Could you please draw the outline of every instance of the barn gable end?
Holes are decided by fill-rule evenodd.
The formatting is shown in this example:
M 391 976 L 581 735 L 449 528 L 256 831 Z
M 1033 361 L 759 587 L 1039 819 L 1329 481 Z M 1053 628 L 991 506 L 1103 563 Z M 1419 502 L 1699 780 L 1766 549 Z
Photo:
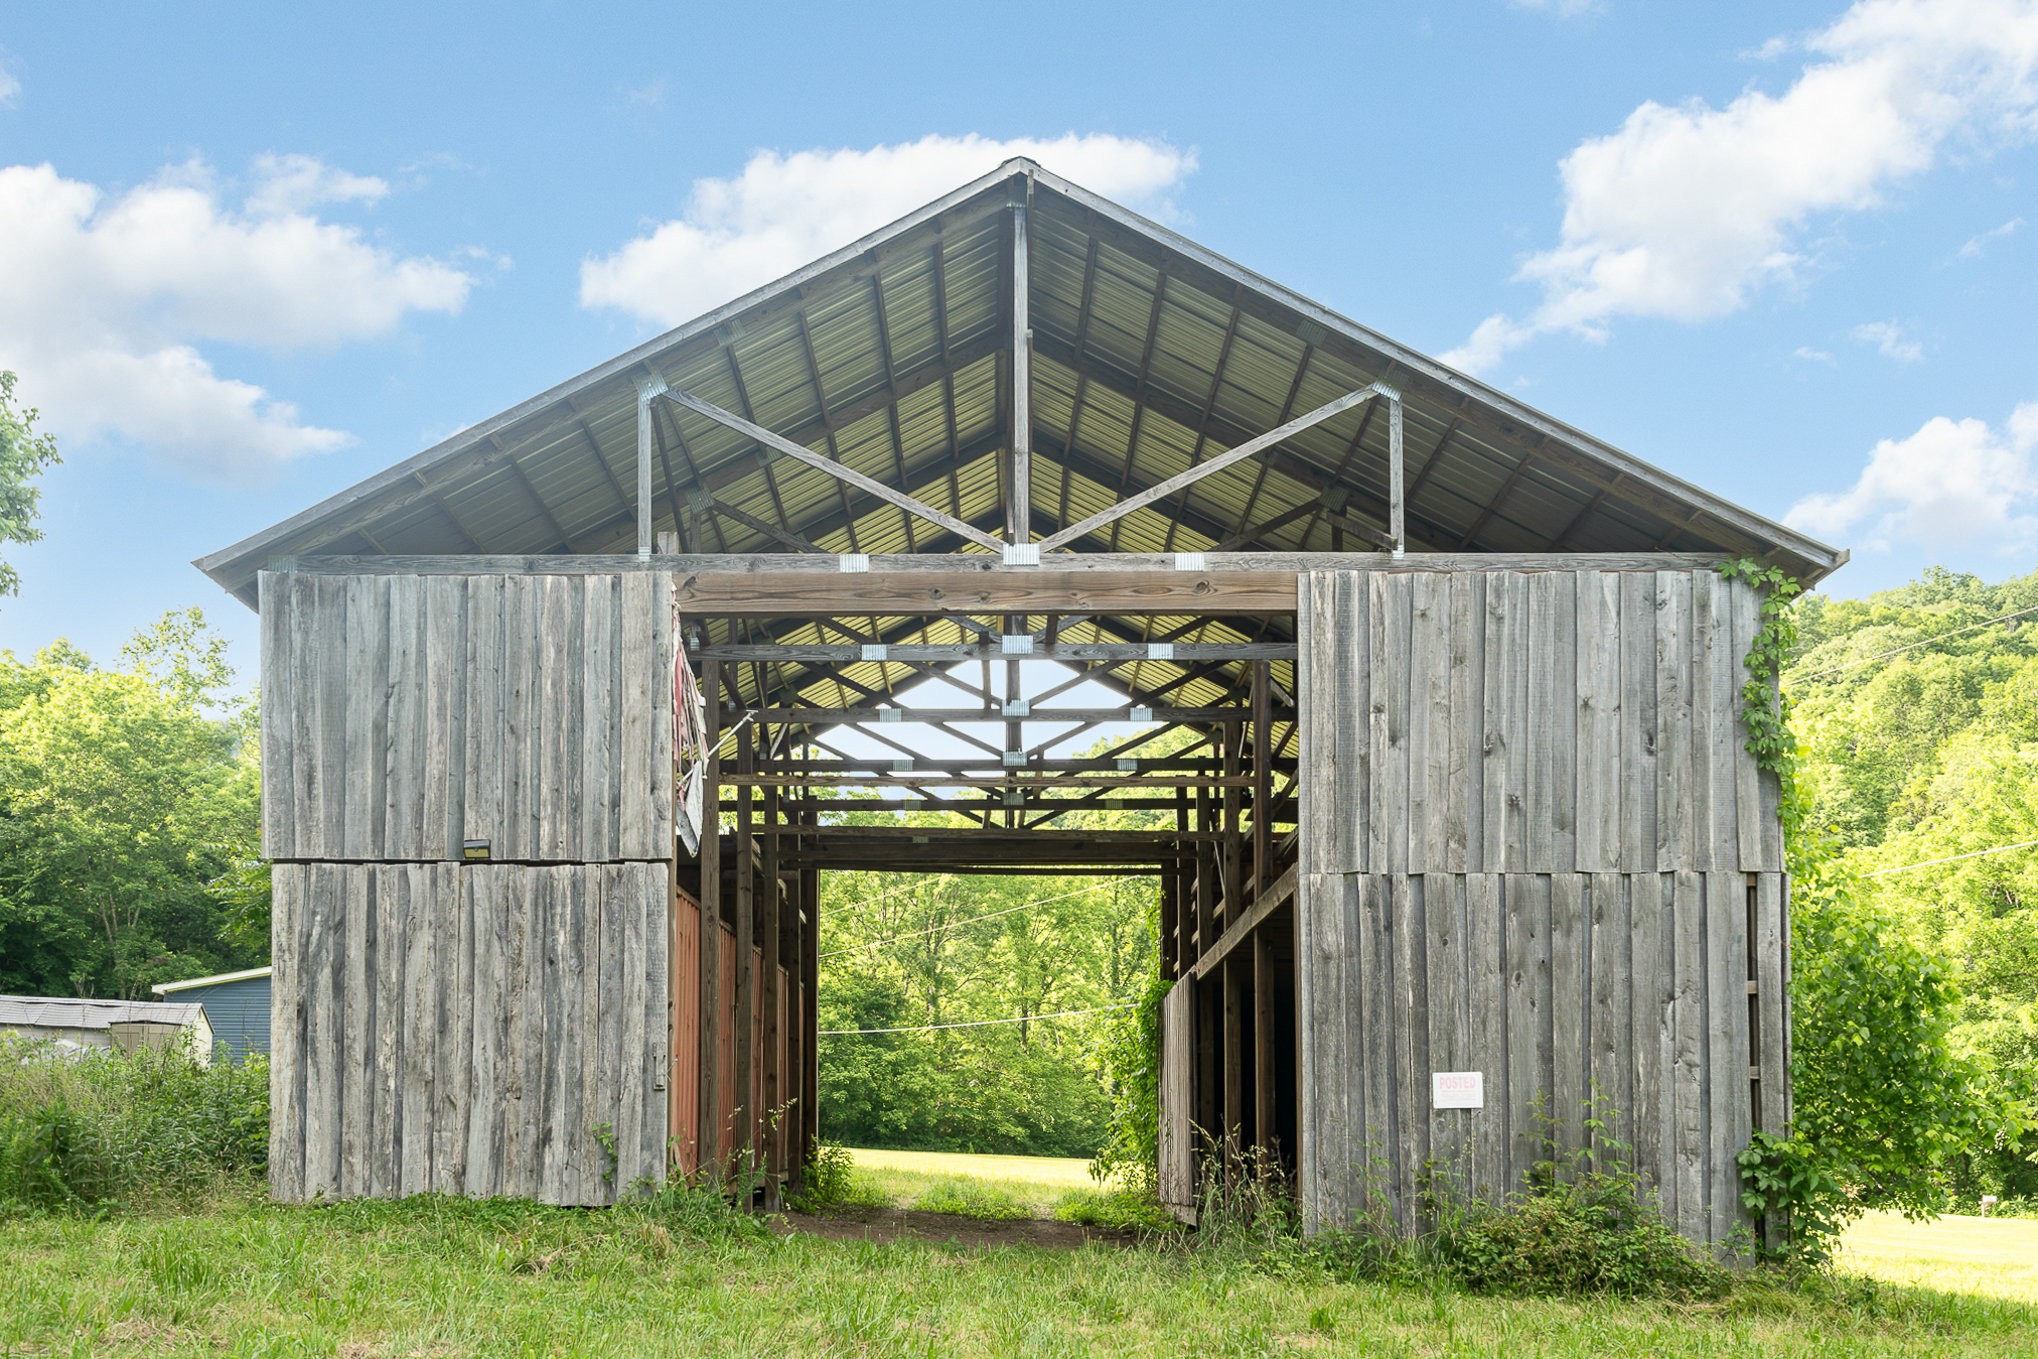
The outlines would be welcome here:
M 834 868 L 1143 873 L 1157 879 L 1165 974 L 1161 1187 L 1190 1212 L 1201 1137 L 1258 1147 L 1289 1169 L 1313 1230 L 1380 1218 L 1416 1226 L 1418 1175 L 1435 1161 L 1490 1191 L 1521 1182 L 1539 1107 L 1561 1151 L 1617 1135 L 1688 1236 L 1723 1244 L 1743 1225 L 1731 1165 L 1751 1130 L 1787 1119 L 1787 929 L 1776 787 L 1744 751 L 1737 704 L 1757 600 L 1715 568 L 1751 556 L 1814 582 L 1846 559 L 1291 293 L 1028 162 L 1015 162 L 789 277 L 665 334 L 198 564 L 263 614 L 264 841 L 278 868 L 274 1033 L 278 1196 L 500 1192 L 595 1204 L 666 1174 L 758 1165 L 770 1201 L 816 1140 L 817 875 Z M 1107 709 L 1029 700 L 1021 670 L 1052 659 L 1118 694 Z M 931 805 L 960 814 L 942 827 L 840 825 L 847 787 L 901 812 Z M 1132 722 L 1150 733 L 1085 756 L 1040 737 L 1041 724 Z M 1160 831 L 1072 831 L 1059 818 L 1101 803 L 1174 813 Z M 990 721 L 1004 738 L 937 759 L 898 731 Z M 1437 1074 L 1482 1077 L 1481 1108 L 1432 1108 Z M 869 760 L 833 743 L 847 728 L 897 752 Z

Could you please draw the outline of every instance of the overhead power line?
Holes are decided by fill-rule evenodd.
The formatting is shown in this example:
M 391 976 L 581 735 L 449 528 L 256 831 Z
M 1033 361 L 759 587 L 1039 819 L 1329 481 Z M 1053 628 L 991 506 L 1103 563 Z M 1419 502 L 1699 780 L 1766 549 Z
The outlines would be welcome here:
M 1960 854 L 1907 865 L 1877 870 L 1862 874 L 1863 878 L 1873 878 L 1990 855 L 2038 846 L 2038 839 L 1996 846 Z
M 1883 652 L 1804 674 L 1789 677 L 1793 683 L 1819 678 L 1857 668 L 1944 640 L 2038 612 L 2037 604 L 2004 615 L 1960 628 Z
M 1060 1012 L 995 1019 L 885 1028 L 836 1030 L 819 1030 L 817 1036 L 865 1036 L 1008 1025 L 1112 1012 L 1136 1006 L 1138 1002 L 1126 1002 L 1112 1005 Z
M 909 939 L 918 938 L 1045 905 L 1093 892 L 1115 885 L 1115 880 L 1109 880 L 1055 896 L 1006 908 L 986 914 L 899 935 L 863 943 L 817 955 L 816 962 Z

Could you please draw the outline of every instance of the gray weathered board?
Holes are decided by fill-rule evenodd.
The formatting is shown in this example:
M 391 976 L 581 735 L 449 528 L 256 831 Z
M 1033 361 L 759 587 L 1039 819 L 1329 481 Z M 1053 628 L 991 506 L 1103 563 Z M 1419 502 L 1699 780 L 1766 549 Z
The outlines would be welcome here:
M 263 852 L 276 860 L 419 861 L 460 859 L 464 840 L 486 840 L 494 860 L 596 863 L 670 858 L 673 852 L 673 622 L 671 577 L 657 573 L 580 576 L 458 575 L 320 575 L 288 572 L 261 575 L 263 671 Z
M 1437 1171 L 1488 1194 L 1519 1187 L 1539 1160 L 1589 1155 L 1619 1141 L 1677 1229 L 1694 1240 L 1724 1243 L 1745 1225 L 1735 1160 L 1754 1127 L 1782 1127 L 1788 1115 L 1787 921 L 1776 782 L 1746 753 L 1739 715 L 1742 661 L 1759 620 L 1756 595 L 1708 570 L 1469 571 L 1444 577 L 1344 571 L 1305 576 L 1299 611 L 1303 739 L 1299 973 L 1302 1043 L 1301 1200 L 1313 1230 L 1373 1219 L 1414 1224 L 1422 1178 Z M 1479 1110 L 1432 1110 L 1429 1075 L 1444 1070 L 1483 1072 L 1486 1104 Z
M 520 865 L 278 863 L 274 869 L 270 1181 L 274 1197 L 287 1202 L 424 1193 L 529 1197 L 555 1204 L 599 1205 L 664 1176 L 667 1114 L 669 868 L 664 864 Z
M 1190 1115 L 1193 1060 L 1193 981 L 1183 978 L 1163 998 L 1161 1016 L 1162 1025 L 1158 1144 L 1158 1189 L 1161 1202 L 1180 1219 L 1193 1223 L 1196 1216 L 1195 1166 L 1196 1149 Z

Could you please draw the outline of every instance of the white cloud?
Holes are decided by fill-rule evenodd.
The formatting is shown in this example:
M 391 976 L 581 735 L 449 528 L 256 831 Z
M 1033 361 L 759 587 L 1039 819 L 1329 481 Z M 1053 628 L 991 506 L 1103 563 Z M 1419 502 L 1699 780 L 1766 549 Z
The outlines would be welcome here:
M 0 61 L 0 108 L 11 107 L 18 103 L 22 90 L 20 79 L 13 74 L 4 61 Z
M 590 257 L 581 264 L 581 305 L 619 308 L 661 325 L 675 325 L 763 284 L 896 219 L 1015 156 L 1026 156 L 1097 192 L 1164 215 L 1174 210 L 1167 196 L 1195 167 L 1195 155 L 1164 143 L 1100 134 L 997 141 L 972 134 L 960 137 L 933 135 L 908 143 L 870 148 L 755 153 L 736 177 L 694 180 L 683 213 L 604 256 Z
M 1961 246 L 1957 253 L 1959 259 L 1975 259 L 1980 257 L 1988 246 L 1994 242 L 2009 237 L 2024 225 L 2024 218 L 2016 217 L 1970 239 Z
M 1898 362 L 1909 363 L 1920 362 L 1924 357 L 1924 347 L 1919 341 L 1907 335 L 1896 321 L 1862 323 L 1850 331 L 1850 337 L 1860 342 L 1873 345 L 1885 357 Z
M 0 166 L 0 316 L 0 366 L 19 372 L 26 397 L 41 408 L 49 428 L 66 441 L 117 435 L 190 472 L 219 479 L 257 475 L 281 462 L 343 445 L 344 433 L 303 423 L 295 407 L 250 383 L 219 374 L 196 345 L 213 340 L 273 350 L 330 346 L 388 334 L 412 311 L 457 312 L 474 281 L 466 272 L 430 258 L 401 257 L 369 243 L 356 228 L 319 220 L 307 210 L 316 203 L 373 201 L 387 190 L 380 180 L 346 174 L 303 156 L 258 161 L 253 186 L 238 208 L 227 202 L 203 163 L 173 167 L 119 196 L 61 176 L 49 164 Z
M 1832 353 L 1807 346 L 1800 346 L 1794 350 L 1793 357 L 1808 362 L 1814 362 L 1830 366 L 1837 366 L 1837 360 Z
M 277 155 L 267 154 L 257 157 L 253 165 L 257 186 L 244 203 L 248 213 L 259 216 L 286 216 L 330 203 L 356 201 L 373 204 L 389 193 L 388 182 L 376 177 L 357 175 L 332 167 L 313 157 L 300 154 Z
M 1565 210 L 1558 245 L 1527 258 L 1516 278 L 1541 286 L 1543 301 L 1526 319 L 1493 318 L 1446 362 L 1489 368 L 1506 350 L 1544 332 L 1567 331 L 1601 339 L 1618 317 L 1656 317 L 1693 323 L 1731 313 L 1764 285 L 1791 281 L 1807 262 L 1799 239 L 1812 219 L 1876 207 L 1891 188 L 1931 167 L 1954 138 L 1981 150 L 2038 133 L 2038 0 L 1859 0 L 1832 25 L 1803 42 L 1817 57 L 1780 96 L 1751 89 L 1720 109 L 1697 100 L 1678 107 L 1644 102 L 1614 134 L 1582 142 L 1560 164 Z
M 2027 553 L 2038 546 L 2038 401 L 2018 406 L 2000 430 L 1979 419 L 1934 417 L 1908 438 L 1878 442 L 1855 485 L 1840 493 L 1808 496 L 1789 509 L 1786 524 L 1834 542 L 1856 533 L 1865 534 L 1867 548 L 1883 551 L 1903 542 L 1935 552 L 1957 552 L 1989 547 L 2004 553 Z

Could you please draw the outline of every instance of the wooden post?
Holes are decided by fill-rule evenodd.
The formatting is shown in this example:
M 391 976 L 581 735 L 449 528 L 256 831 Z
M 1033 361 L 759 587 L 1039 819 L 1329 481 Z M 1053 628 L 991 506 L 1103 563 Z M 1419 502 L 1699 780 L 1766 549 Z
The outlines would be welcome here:
M 782 886 L 779 874 L 778 817 L 779 789 L 762 789 L 762 895 L 758 925 L 762 950 L 762 985 L 759 992 L 762 1015 L 762 1093 L 759 1115 L 762 1120 L 765 1207 L 769 1212 L 778 1209 L 784 1162 L 784 1103 L 780 1040 L 780 964 L 782 956 L 781 914 Z
M 1243 858 L 1245 841 L 1242 833 L 1243 789 L 1241 782 L 1242 733 L 1237 726 L 1226 726 L 1221 737 L 1223 757 L 1222 770 L 1226 783 L 1223 790 L 1222 911 L 1226 927 L 1243 917 Z
M 1254 899 L 1258 899 L 1275 876 L 1272 863 L 1273 829 L 1271 775 L 1271 662 L 1255 661 L 1252 668 L 1251 717 L 1253 736 L 1253 829 Z
M 804 1077 L 807 1047 L 812 1041 L 805 1026 L 806 944 L 810 906 L 804 895 L 806 874 L 795 871 L 787 876 L 788 896 L 787 907 L 791 914 L 791 936 L 787 949 L 788 1030 L 786 1036 L 787 1057 L 784 1072 L 788 1109 L 783 1117 L 786 1179 L 795 1194 L 803 1188 L 806 1163 Z
M 754 830 L 752 822 L 752 789 L 745 783 L 736 789 L 735 882 L 735 959 L 736 1001 L 734 1015 L 733 1153 L 738 1174 L 755 1167 L 757 1115 L 755 1089 L 756 1074 L 755 1025 L 757 999 L 754 860 Z M 753 728 L 738 734 L 739 773 L 747 775 L 754 769 Z
M 1273 993 L 1276 974 L 1275 936 L 1269 920 L 1257 929 L 1250 943 L 1252 958 L 1253 1125 L 1254 1141 L 1267 1165 L 1271 1167 L 1276 1141 L 1278 1087 L 1275 1054 Z
M 698 954 L 700 960 L 699 1087 L 696 1170 L 704 1175 L 724 1165 L 723 1128 L 719 1100 L 718 1049 L 723 1002 L 718 966 L 721 925 L 720 756 L 720 661 L 709 659 L 703 664 L 702 687 L 706 696 L 704 742 L 707 754 L 703 794 L 704 810 L 699 856 L 700 865 Z
M 1222 1109 L 1221 1140 L 1227 1183 L 1236 1183 L 1240 1166 L 1238 1153 L 1243 1151 L 1245 1144 L 1244 1058 L 1242 976 L 1243 968 L 1235 952 L 1223 960 L 1220 966 L 1222 1041 Z
M 803 940 L 805 985 L 802 1024 L 806 1038 L 801 1096 L 804 1131 L 803 1161 L 811 1157 L 819 1141 L 818 1071 L 818 940 L 819 910 L 818 869 L 801 869 L 802 896 L 808 905 L 808 921 Z

